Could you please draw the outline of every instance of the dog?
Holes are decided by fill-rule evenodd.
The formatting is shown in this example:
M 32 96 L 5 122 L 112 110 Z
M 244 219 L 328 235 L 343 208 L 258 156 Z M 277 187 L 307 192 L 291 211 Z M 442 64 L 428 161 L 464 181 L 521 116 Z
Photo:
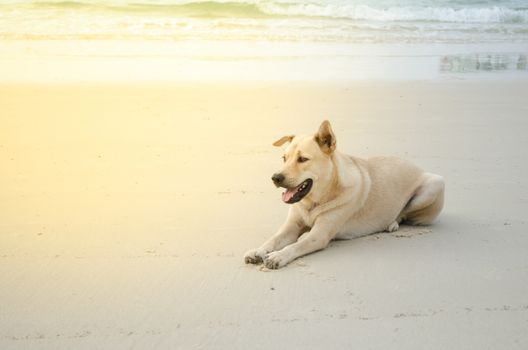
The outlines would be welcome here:
M 400 223 L 419 225 L 428 225 L 437 217 L 443 208 L 445 183 L 441 176 L 424 171 L 410 162 L 396 157 L 375 157 L 364 159 L 347 155 L 336 150 L 336 138 L 329 122 L 324 120 L 315 135 L 292 136 L 284 136 L 272 144 L 279 147 L 289 142 L 284 154 L 282 170 L 272 175 L 272 182 L 278 187 L 285 188 L 281 199 L 286 203 L 291 204 L 286 221 L 273 236 L 264 243 L 260 248 L 248 251 L 244 257 L 245 263 L 257 264 L 262 263 L 269 269 L 277 269 L 283 267 L 298 257 L 323 249 L 334 239 L 350 239 L 384 231 L 391 232 L 398 230 Z

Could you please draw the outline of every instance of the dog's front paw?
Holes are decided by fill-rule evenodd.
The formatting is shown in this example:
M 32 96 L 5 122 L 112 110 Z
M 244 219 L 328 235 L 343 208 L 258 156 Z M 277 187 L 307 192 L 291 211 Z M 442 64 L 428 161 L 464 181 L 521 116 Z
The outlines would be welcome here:
M 272 269 L 278 269 L 283 267 L 288 264 L 290 260 L 283 251 L 277 251 L 275 252 L 269 253 L 264 259 L 264 264 L 267 268 Z
M 262 263 L 265 256 L 266 256 L 266 252 L 264 252 L 258 249 L 254 249 L 249 251 L 245 253 L 244 258 L 245 263 L 248 264 L 257 264 Z

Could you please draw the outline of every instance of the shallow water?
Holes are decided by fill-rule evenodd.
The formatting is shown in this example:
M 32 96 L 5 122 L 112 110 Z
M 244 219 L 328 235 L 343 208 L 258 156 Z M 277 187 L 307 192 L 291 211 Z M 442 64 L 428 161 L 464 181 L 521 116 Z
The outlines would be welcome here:
M 469 73 L 484 75 L 494 72 L 525 77 L 527 71 L 522 57 L 528 56 L 528 5 L 522 1 L 444 1 L 440 4 L 430 0 L 383 1 L 363 0 L 317 0 L 308 2 L 297 0 L 245 0 L 223 1 L 169 0 L 145 1 L 122 0 L 92 1 L 56 1 L 0 0 L 0 80 L 4 81 L 167 80 L 305 80 L 434 79 Z
M 342 0 L 317 0 L 313 1 L 291 0 L 236 0 L 232 1 L 174 0 L 141 1 L 129 0 L 85 1 L 47 1 L 10 0 L 0 2 L 0 39 L 126 39 L 145 40 L 168 39 L 175 40 L 196 39 L 299 41 L 320 42 L 387 43 L 452 43 L 512 41 L 528 42 L 528 6 L 526 2 L 517 0 L 497 1 L 456 1 L 408 0 L 404 1 Z

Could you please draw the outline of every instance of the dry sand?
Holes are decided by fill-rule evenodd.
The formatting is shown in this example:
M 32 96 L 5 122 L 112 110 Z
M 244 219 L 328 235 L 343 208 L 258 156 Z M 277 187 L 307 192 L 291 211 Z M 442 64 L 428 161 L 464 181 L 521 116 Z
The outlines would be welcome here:
M 0 85 L 0 349 L 484 349 L 528 349 L 528 189 L 527 184 L 528 114 L 527 81 L 490 80 L 370 83 L 287 83 L 94 85 Z M 285 133 L 314 131 L 323 117 L 332 120 L 340 149 L 355 155 L 391 154 L 411 159 L 429 171 L 444 175 L 447 183 L 446 208 L 435 225 L 424 228 L 403 227 L 397 232 L 332 243 L 328 249 L 302 258 L 278 272 L 243 264 L 243 252 L 262 243 L 284 219 L 288 210 L 268 178 L 279 165 L 281 151 L 270 144 Z

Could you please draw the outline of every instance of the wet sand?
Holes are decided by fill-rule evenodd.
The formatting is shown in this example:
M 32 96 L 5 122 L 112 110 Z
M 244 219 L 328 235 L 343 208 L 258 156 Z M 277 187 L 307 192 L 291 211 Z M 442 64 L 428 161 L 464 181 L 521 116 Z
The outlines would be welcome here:
M 528 347 L 528 195 L 526 158 L 528 121 L 527 80 L 490 80 L 480 81 L 289 83 L 73 84 L 5 84 L 0 86 L 0 304 L 0 348 L 5 349 L 247 349 L 292 348 L 521 349 Z M 287 208 L 269 179 L 280 163 L 281 151 L 270 144 L 284 134 L 314 132 L 323 118 L 331 119 L 341 151 L 360 156 L 383 154 L 402 156 L 446 178 L 446 206 L 437 223 L 425 228 L 402 227 L 399 232 L 374 235 L 355 240 L 333 242 L 328 249 L 299 259 L 278 272 L 243 264 L 243 252 L 262 243 L 286 217 Z

